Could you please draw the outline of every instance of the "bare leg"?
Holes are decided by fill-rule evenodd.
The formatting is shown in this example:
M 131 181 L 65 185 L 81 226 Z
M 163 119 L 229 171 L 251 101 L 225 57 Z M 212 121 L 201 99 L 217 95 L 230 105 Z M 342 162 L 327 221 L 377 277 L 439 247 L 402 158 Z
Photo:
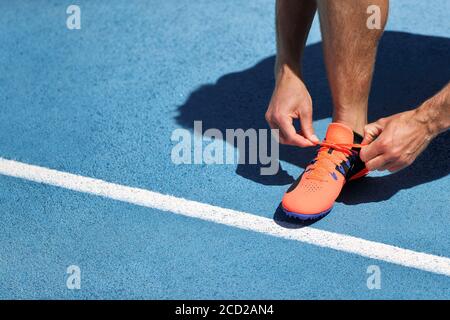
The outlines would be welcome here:
M 275 68 L 275 87 L 265 116 L 267 121 L 272 129 L 279 129 L 279 139 L 280 143 L 305 147 L 312 146 L 319 141 L 314 133 L 312 121 L 312 101 L 309 93 L 301 77 L 301 59 L 307 36 L 316 11 L 316 0 L 276 0 L 276 7 L 277 56 Z M 293 122 L 300 121 L 301 131 L 297 132 Z
M 368 100 L 370 89 L 378 42 L 383 32 L 388 13 L 389 0 L 317 0 L 322 36 L 325 62 L 334 105 L 333 121 L 343 123 L 349 126 L 356 132 L 362 135 L 367 121 Z M 371 5 L 376 5 L 380 8 L 381 24 L 381 29 L 369 29 L 366 24 L 370 14 L 367 13 L 367 8 Z
M 281 68 L 289 68 L 301 78 L 301 61 L 306 41 L 316 10 L 316 4 L 315 0 L 276 0 L 276 36 L 277 52 L 275 68 L 275 76 L 277 77 Z

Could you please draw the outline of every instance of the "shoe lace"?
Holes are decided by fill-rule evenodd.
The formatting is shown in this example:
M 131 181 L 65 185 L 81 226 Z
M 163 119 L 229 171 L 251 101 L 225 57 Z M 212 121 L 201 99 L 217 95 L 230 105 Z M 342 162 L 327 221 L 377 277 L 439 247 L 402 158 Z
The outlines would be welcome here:
M 349 157 L 357 155 L 357 151 L 351 149 L 354 148 L 360 148 L 364 145 L 360 144 L 346 144 L 334 143 L 323 141 L 317 144 L 320 146 L 317 156 L 311 163 L 307 168 L 307 172 L 311 172 L 305 177 L 308 179 L 312 179 L 321 181 L 325 181 L 329 174 L 335 171 L 336 167 L 341 165 L 342 161 L 347 161 Z M 329 153 L 330 148 L 331 149 L 336 152 Z

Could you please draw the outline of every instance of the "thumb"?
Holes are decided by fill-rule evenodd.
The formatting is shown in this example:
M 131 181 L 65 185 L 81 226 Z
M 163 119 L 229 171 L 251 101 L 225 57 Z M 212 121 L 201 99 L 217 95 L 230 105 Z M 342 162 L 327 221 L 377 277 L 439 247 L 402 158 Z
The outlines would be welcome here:
M 362 142 L 362 144 L 369 144 L 371 143 L 380 135 L 384 128 L 381 119 L 377 121 L 369 124 L 364 127 L 364 138 Z
M 313 126 L 312 121 L 312 112 L 307 112 L 305 113 L 300 115 L 301 133 L 302 131 L 303 136 L 309 140 L 314 143 L 318 143 L 320 142 L 319 138 L 315 135 Z

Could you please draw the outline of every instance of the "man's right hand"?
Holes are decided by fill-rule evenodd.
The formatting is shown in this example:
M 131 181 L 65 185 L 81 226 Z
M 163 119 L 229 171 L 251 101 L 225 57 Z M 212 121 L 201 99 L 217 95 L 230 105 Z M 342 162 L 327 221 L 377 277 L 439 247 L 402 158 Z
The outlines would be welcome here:
M 287 68 L 281 68 L 278 74 L 275 88 L 267 111 L 265 116 L 267 121 L 272 129 L 279 129 L 279 137 L 280 143 L 302 147 L 313 146 L 320 141 L 314 133 L 312 122 L 312 100 L 302 80 L 293 72 Z M 301 131 L 297 133 L 292 121 L 299 119 L 301 126 Z

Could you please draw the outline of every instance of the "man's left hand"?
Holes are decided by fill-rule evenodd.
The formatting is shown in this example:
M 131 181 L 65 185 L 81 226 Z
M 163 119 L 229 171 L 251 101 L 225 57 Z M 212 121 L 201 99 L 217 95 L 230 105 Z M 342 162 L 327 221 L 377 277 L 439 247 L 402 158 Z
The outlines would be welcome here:
M 412 164 L 417 157 L 428 145 L 433 137 L 433 135 L 430 131 L 427 120 L 422 117 L 419 110 L 417 109 L 397 114 L 386 118 L 382 118 L 375 122 L 365 126 L 364 140 L 363 143 L 370 144 L 362 148 L 360 154 L 361 160 L 365 162 L 367 167 L 370 171 L 377 170 L 387 170 L 394 172 L 402 169 Z

